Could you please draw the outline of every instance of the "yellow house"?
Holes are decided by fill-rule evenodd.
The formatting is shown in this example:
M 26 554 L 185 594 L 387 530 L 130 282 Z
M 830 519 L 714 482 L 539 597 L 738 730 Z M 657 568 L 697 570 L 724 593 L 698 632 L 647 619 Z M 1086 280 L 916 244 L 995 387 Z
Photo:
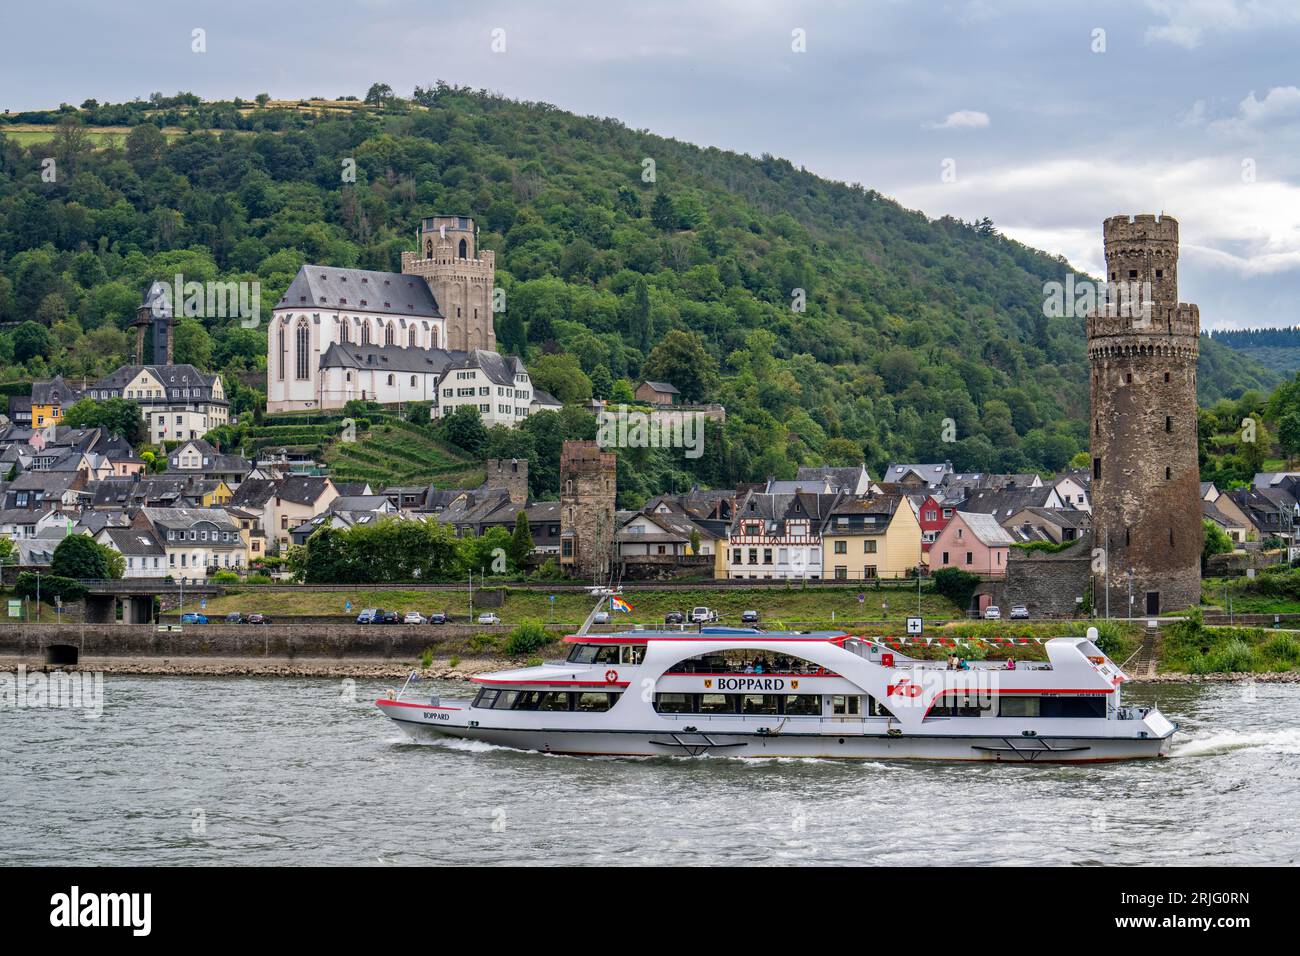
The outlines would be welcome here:
M 233 497 L 233 492 L 223 480 L 217 479 L 204 483 L 205 487 L 212 485 L 202 496 L 202 507 L 207 508 L 223 507 L 229 504 Z
M 36 381 L 32 383 L 32 429 L 39 429 L 58 424 L 62 420 L 66 406 L 73 404 L 79 396 L 75 392 L 61 377 L 57 376 L 49 381 Z
M 868 580 L 878 578 L 902 578 L 914 573 L 922 561 L 922 534 L 915 510 L 905 495 L 880 495 L 869 500 L 847 499 L 836 506 L 830 513 L 822 534 L 823 579 Z

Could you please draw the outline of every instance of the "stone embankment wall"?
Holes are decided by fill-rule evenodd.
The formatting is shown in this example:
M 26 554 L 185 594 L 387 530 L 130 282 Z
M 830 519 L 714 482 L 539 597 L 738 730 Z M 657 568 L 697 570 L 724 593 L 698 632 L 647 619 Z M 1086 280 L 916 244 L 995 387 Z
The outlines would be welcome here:
M 13 624 L 0 626 L 0 654 L 28 657 L 40 657 L 48 644 L 69 644 L 77 646 L 84 657 L 208 656 L 229 658 L 358 657 L 378 659 L 419 657 L 426 649 L 462 644 L 474 635 L 505 635 L 509 627 L 405 625 L 372 626 L 349 624 L 325 624 L 307 627 L 292 625 L 186 625 L 182 631 L 159 631 L 152 625 L 94 625 Z

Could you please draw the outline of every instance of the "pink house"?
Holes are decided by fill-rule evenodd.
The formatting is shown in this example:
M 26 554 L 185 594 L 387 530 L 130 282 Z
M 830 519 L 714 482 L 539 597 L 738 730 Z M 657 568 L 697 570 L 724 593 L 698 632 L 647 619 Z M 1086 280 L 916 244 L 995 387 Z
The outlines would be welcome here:
M 929 559 L 931 571 L 947 567 L 954 567 L 973 573 L 989 576 L 1005 576 L 1009 550 L 1013 539 L 997 522 L 993 515 L 957 511 L 939 534 L 930 548 Z

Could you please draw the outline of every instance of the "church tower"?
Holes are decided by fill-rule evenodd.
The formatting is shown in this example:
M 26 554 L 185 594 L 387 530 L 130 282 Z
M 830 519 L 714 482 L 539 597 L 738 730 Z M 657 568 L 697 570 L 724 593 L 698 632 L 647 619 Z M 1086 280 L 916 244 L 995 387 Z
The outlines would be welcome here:
M 440 348 L 468 351 L 474 349 L 496 350 L 492 305 L 494 278 L 494 252 L 477 250 L 477 229 L 472 217 L 440 215 L 422 218 L 419 253 L 402 253 L 402 273 L 419 275 L 427 281 L 446 322 L 446 342 L 437 343 Z
M 1151 615 L 1199 604 L 1202 532 L 1197 445 L 1197 371 L 1199 312 L 1197 306 L 1177 301 L 1178 222 L 1169 216 L 1142 215 L 1108 217 L 1102 227 L 1110 299 L 1086 319 L 1091 381 L 1092 520 L 1095 547 L 1105 559 L 1093 563 L 1099 573 L 1093 603 L 1097 611 L 1109 604 L 1112 616 L 1128 616 L 1131 593 L 1133 615 Z

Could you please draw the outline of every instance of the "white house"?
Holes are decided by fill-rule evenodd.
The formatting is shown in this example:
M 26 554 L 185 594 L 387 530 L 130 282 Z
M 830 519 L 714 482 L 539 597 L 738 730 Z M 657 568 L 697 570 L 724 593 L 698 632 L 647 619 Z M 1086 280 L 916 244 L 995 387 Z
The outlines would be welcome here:
M 90 386 L 84 396 L 99 400 L 122 398 L 139 403 L 147 426 L 148 440 L 153 443 L 200 438 L 211 429 L 229 423 L 229 407 L 219 375 L 203 373 L 191 365 L 131 365 L 122 367 Z

